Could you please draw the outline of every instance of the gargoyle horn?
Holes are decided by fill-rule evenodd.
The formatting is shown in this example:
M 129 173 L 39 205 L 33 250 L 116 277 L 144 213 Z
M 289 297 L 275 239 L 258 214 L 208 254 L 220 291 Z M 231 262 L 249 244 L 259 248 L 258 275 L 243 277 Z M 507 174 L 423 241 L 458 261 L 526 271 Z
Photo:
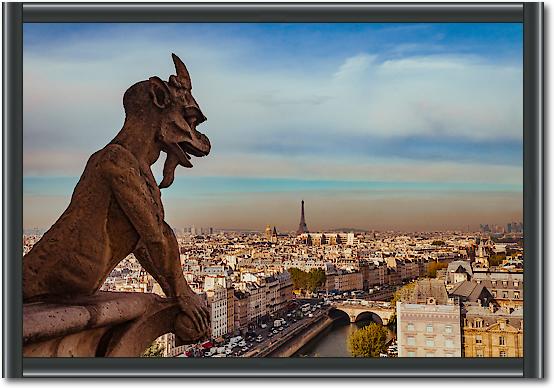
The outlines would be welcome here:
M 177 75 L 177 78 L 179 82 L 185 89 L 191 90 L 192 88 L 191 79 L 188 71 L 186 67 L 179 57 L 173 53 L 172 52 L 172 57 L 175 67 Z

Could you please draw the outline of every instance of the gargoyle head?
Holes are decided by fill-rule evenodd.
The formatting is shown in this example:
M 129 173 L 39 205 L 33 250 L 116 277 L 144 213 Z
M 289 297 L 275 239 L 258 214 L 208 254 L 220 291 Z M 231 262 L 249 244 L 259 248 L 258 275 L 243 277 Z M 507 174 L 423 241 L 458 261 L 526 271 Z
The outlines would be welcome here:
M 209 154 L 211 147 L 210 142 L 207 136 L 199 132 L 195 127 L 207 120 L 191 93 L 192 87 L 190 76 L 184 64 L 176 55 L 172 54 L 177 75 L 170 75 L 168 83 L 155 76 L 146 81 L 139 82 L 127 90 L 124 97 L 124 105 L 127 117 L 133 117 L 145 127 L 152 129 L 158 149 L 165 152 L 167 156 L 164 166 L 162 183 L 158 184 L 160 188 L 167 188 L 173 183 L 175 170 L 178 165 L 188 168 L 192 168 L 191 156 L 201 157 Z
M 208 137 L 196 130 L 197 126 L 207 120 L 193 96 L 191 79 L 187 69 L 178 56 L 172 54 L 173 61 L 176 69 L 176 75 L 171 75 L 168 83 L 157 77 L 150 77 L 150 93 L 153 104 L 163 112 L 160 128 L 159 139 L 162 145 L 162 150 L 168 154 L 164 165 L 163 180 L 158 187 L 165 188 L 171 185 L 174 179 L 174 172 L 178 164 L 188 168 L 192 167 L 190 154 L 197 157 L 207 156 L 210 151 L 211 147 Z

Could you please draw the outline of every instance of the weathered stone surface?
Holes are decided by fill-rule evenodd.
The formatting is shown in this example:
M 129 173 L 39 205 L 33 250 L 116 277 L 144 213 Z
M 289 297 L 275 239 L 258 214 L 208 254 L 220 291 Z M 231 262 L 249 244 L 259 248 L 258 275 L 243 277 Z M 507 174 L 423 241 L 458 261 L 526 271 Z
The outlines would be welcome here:
M 24 323 L 23 341 L 25 357 L 91 357 L 98 356 L 131 357 L 139 355 L 153 340 L 166 333 L 179 331 L 185 338 L 181 343 L 195 343 L 203 337 L 203 333 L 195 331 L 187 316 L 183 314 L 176 298 L 162 298 L 153 294 L 106 292 L 98 292 L 95 296 L 67 298 L 59 303 L 34 303 L 25 305 L 23 313 Z M 184 327 L 176 331 L 176 324 Z
M 152 294 L 127 293 L 115 292 L 99 292 L 93 296 L 66 298 L 60 298 L 59 303 L 33 303 L 24 305 L 23 314 L 24 321 L 23 344 L 40 340 L 55 338 L 87 329 L 120 324 L 133 320 L 145 313 L 152 304 L 161 303 L 163 299 Z
M 23 259 L 23 298 L 25 303 L 43 302 L 24 306 L 29 316 L 23 326 L 29 342 L 35 343 L 39 340 L 59 341 L 51 336 L 66 335 L 58 343 L 48 343 L 49 354 L 80 355 L 79 347 L 87 348 L 87 342 L 77 334 L 83 330 L 92 331 L 103 338 L 113 330 L 102 332 L 101 327 L 126 323 L 138 325 L 136 318 L 146 312 L 154 314 L 156 304 L 163 307 L 164 314 L 180 321 L 176 328 L 173 322 L 168 325 L 184 341 L 205 336 L 209 330 L 209 313 L 203 302 L 188 286 L 181 271 L 178 245 L 173 231 L 165 221 L 160 189 L 172 184 L 176 166 L 192 167 L 191 155 L 199 157 L 207 155 L 211 148 L 208 138 L 195 127 L 206 120 L 191 92 L 192 88 L 190 76 L 184 64 L 177 56 L 173 55 L 176 72 L 166 83 L 156 76 L 133 85 L 125 93 L 123 100 L 126 116 L 123 128 L 108 145 L 91 156 L 74 191 L 68 208 Z M 172 308 L 167 308 L 167 301 L 154 299 L 149 302 L 141 297 L 123 302 L 119 295 L 113 298 L 103 295 L 95 295 L 113 268 L 132 252 L 141 264 L 159 283 L 167 297 L 172 298 Z M 167 154 L 162 182 L 158 185 L 150 169 L 163 151 Z M 126 353 L 113 343 L 114 336 L 106 355 Z M 153 333 L 167 329 L 147 329 L 145 325 L 151 321 L 141 321 L 142 329 Z M 32 354 L 39 352 L 36 347 Z

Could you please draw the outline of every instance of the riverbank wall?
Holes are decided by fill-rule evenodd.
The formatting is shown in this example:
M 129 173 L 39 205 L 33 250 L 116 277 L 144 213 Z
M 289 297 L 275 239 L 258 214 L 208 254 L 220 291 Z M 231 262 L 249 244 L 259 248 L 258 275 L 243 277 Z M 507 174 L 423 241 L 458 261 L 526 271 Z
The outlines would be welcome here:
M 301 332 L 282 344 L 273 351 L 264 357 L 291 357 L 312 340 L 327 329 L 333 324 L 334 320 L 328 316 L 324 316 L 313 325 Z

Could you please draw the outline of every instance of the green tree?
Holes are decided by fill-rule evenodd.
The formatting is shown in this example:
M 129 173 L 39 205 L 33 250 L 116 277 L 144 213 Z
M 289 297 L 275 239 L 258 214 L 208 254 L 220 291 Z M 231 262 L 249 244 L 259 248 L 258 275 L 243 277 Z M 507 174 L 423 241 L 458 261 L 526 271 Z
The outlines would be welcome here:
M 156 341 L 154 341 L 143 353 L 140 357 L 163 357 L 164 353 L 163 346 Z
M 396 302 L 405 300 L 409 298 L 416 286 L 416 282 L 412 282 L 403 286 L 396 291 L 395 292 L 390 302 L 392 306 L 395 310 L 395 313 L 389 318 L 388 327 L 392 330 L 396 332 L 396 324 L 397 320 L 396 315 Z
M 307 276 L 308 279 L 306 287 L 308 291 L 313 292 L 319 289 L 325 285 L 326 278 L 325 271 L 320 268 L 312 268 Z
M 354 357 L 379 357 L 381 352 L 382 353 L 386 352 L 387 330 L 380 325 L 373 323 L 356 331 L 349 336 L 348 341 L 349 350 Z
M 293 283 L 293 287 L 300 290 L 305 289 L 306 283 L 306 273 L 303 271 L 297 268 L 290 268 L 289 271 Z
M 289 271 L 293 284 L 293 288 L 300 290 L 304 290 L 308 292 L 313 292 L 319 289 L 324 285 L 326 280 L 326 276 L 324 270 L 320 268 L 312 268 L 309 272 L 303 271 L 297 268 L 290 268 Z
M 447 263 L 434 262 L 430 264 L 428 268 L 428 277 L 432 278 L 436 278 L 437 275 L 437 271 L 441 269 L 449 267 Z
M 505 254 L 499 253 L 501 254 L 494 254 L 490 256 L 488 260 L 489 262 L 489 266 L 499 266 L 502 262 L 502 261 L 506 259 L 506 254 Z
M 395 307 L 397 301 L 401 301 L 406 299 L 409 298 L 415 288 L 416 284 L 416 282 L 412 282 L 403 286 L 394 293 L 392 298 L 391 300 L 391 304 L 394 308 Z

